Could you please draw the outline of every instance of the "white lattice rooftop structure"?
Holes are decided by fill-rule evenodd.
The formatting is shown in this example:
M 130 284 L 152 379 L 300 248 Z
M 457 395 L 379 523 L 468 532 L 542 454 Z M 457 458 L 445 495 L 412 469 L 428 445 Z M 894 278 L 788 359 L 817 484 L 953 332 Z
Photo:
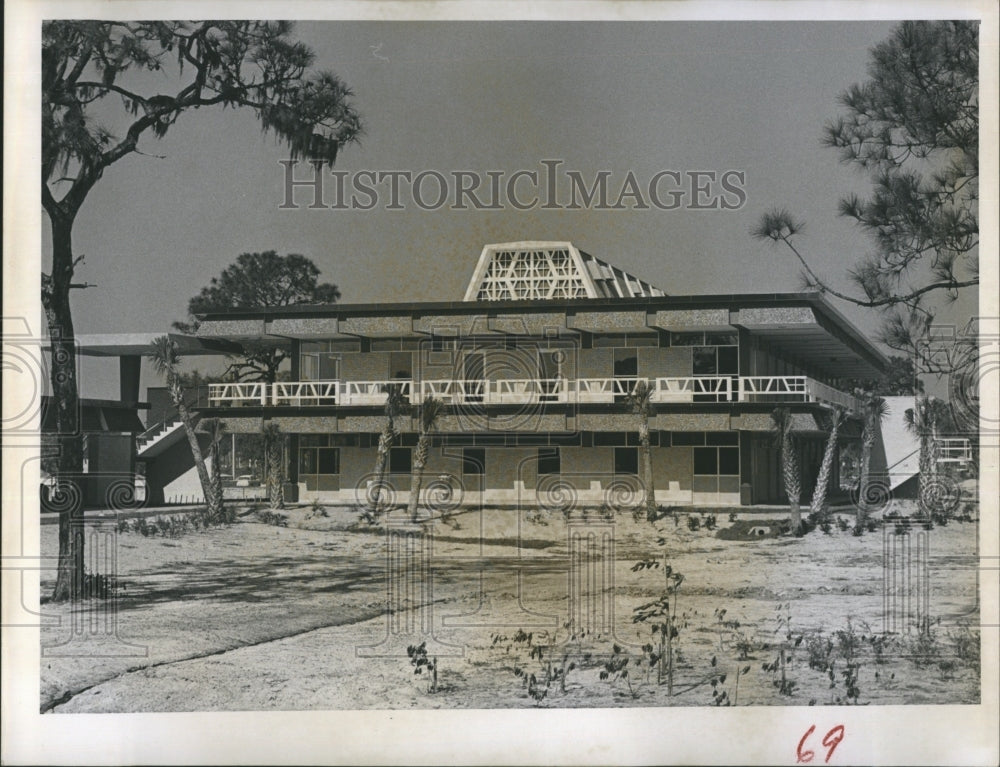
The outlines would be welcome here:
M 667 295 L 664 291 L 576 248 L 569 242 L 526 241 L 485 245 L 465 295 L 464 301 L 490 301 L 654 297 Z

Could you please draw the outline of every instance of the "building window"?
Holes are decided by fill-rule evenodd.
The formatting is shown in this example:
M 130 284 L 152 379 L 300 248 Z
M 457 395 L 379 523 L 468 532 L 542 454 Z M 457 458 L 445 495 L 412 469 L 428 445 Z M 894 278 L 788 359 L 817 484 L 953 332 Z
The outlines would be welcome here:
M 693 489 L 697 492 L 720 493 L 732 493 L 739 492 L 740 459 L 739 447 L 710 447 L 693 447 Z
M 299 380 L 306 381 L 330 381 L 339 379 L 339 354 L 334 354 L 331 341 L 315 341 L 307 342 L 303 341 L 300 345 L 299 366 Z
M 413 356 L 412 352 L 406 351 L 394 351 L 390 353 L 389 368 L 389 377 L 392 379 L 413 379 Z
M 547 447 L 538 449 L 538 475 L 560 474 L 561 470 L 561 460 L 560 449 L 557 447 Z
M 638 458 L 638 449 L 633 447 L 617 447 L 614 451 L 614 474 L 637 475 L 639 463 Z
M 464 475 L 473 475 L 482 476 L 485 472 L 485 449 L 481 448 L 463 448 L 463 468 L 462 470 Z
M 633 377 L 637 376 L 638 367 L 637 362 L 637 349 L 628 347 L 624 348 L 614 348 L 614 354 L 613 373 L 615 377 Z
M 406 474 L 412 472 L 412 452 L 410 447 L 392 447 L 389 453 L 389 472 L 396 474 Z
M 299 481 L 305 483 L 307 491 L 339 490 L 340 448 L 331 445 L 335 441 L 326 435 L 303 435 L 300 439 L 299 456 L 298 454 Z

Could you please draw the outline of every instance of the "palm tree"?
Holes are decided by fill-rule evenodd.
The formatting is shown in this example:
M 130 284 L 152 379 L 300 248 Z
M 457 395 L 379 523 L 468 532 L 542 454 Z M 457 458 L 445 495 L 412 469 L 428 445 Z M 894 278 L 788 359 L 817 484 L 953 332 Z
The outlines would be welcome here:
M 933 511 L 932 490 L 937 478 L 938 452 L 938 430 L 946 424 L 947 405 L 933 396 L 921 396 L 916 399 L 914 408 L 905 410 L 905 424 L 908 431 L 920 438 L 918 507 L 925 517 L 929 518 Z
M 403 395 L 401 386 L 397 384 L 391 384 L 386 387 L 387 400 L 384 407 L 384 411 L 387 421 L 380 435 L 374 473 L 376 478 L 370 502 L 370 511 L 375 515 L 378 511 L 382 488 L 387 468 L 389 453 L 398 435 L 395 426 L 395 419 L 408 410 L 408 405 Z
M 843 408 L 834 408 L 829 417 L 830 428 L 820 468 L 815 485 L 810 507 L 810 511 L 815 518 L 822 518 L 826 512 L 830 479 L 834 462 L 840 428 L 846 420 L 847 414 Z
M 284 438 L 279 426 L 273 422 L 263 425 L 261 432 L 263 436 L 267 491 L 270 509 L 284 509 L 284 503 L 283 484 L 284 480 L 283 461 L 283 446 Z
M 874 393 L 869 393 L 865 396 L 863 408 L 864 423 L 862 434 L 862 446 L 855 529 L 862 529 L 868 513 L 868 498 L 871 469 L 871 459 L 875 444 L 881 424 L 889 412 L 889 406 L 885 399 Z
M 156 338 L 152 343 L 152 363 L 158 375 L 165 379 L 170 397 L 174 406 L 177 410 L 185 430 L 208 509 L 208 518 L 217 519 L 222 516 L 222 505 L 221 496 L 215 493 L 195 431 L 195 421 L 185 401 L 184 392 L 177 369 L 181 359 L 174 341 L 165 335 Z
M 801 517 L 800 506 L 801 486 L 800 471 L 795 441 L 792 434 L 793 417 L 791 412 L 788 408 L 782 407 L 774 410 L 771 415 L 774 424 L 781 456 L 783 485 L 790 507 L 790 520 L 793 533 L 797 534 L 801 529 Z
M 209 435 L 210 441 L 209 455 L 212 465 L 211 481 L 213 492 L 220 502 L 220 508 L 224 505 L 221 464 L 221 452 L 220 448 L 221 442 L 226 434 L 226 427 L 225 422 L 217 418 L 206 419 L 202 424 Z
M 437 421 L 443 410 L 443 404 L 441 400 L 430 396 L 422 402 L 419 412 L 419 424 L 420 434 L 415 451 L 411 473 L 411 486 L 409 502 L 409 515 L 412 522 L 417 520 L 418 501 L 422 483 L 423 472 L 429 456 L 431 438 L 430 434 L 435 428 Z
M 647 521 L 654 522 L 657 517 L 657 508 L 651 459 L 649 419 L 655 411 L 651 398 L 655 390 L 645 379 L 640 379 L 626 398 L 626 403 L 634 414 L 638 416 L 639 426 L 639 436 L 643 470 L 643 479 L 646 489 L 646 501 Z

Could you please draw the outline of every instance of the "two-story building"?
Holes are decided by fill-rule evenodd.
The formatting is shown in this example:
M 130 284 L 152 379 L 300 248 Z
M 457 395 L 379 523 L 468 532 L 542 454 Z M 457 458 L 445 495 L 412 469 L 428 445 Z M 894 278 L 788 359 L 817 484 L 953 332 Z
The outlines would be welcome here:
M 213 383 L 200 402 L 202 415 L 222 418 L 233 435 L 258 435 L 265 423 L 276 423 L 288 437 L 288 473 L 302 500 L 363 504 L 373 474 L 388 385 L 398 387 L 412 411 L 396 421 L 400 436 L 389 457 L 390 497 L 407 501 L 420 402 L 434 396 L 446 406 L 435 428 L 426 478 L 449 484 L 455 497 L 468 504 L 535 504 L 570 492 L 582 503 L 602 504 L 610 494 L 640 488 L 639 420 L 624 400 L 640 378 L 652 387 L 650 427 L 652 464 L 658 502 L 672 504 L 730 505 L 784 502 L 771 412 L 784 405 L 794 412 L 806 500 L 815 478 L 826 437 L 825 416 L 834 407 L 857 413 L 860 403 L 846 391 L 848 379 L 879 379 L 887 363 L 885 356 L 818 293 L 673 296 L 563 242 L 520 242 L 485 246 L 461 302 L 316 305 L 234 310 L 202 316 L 198 337 L 206 343 L 266 343 L 287 349 L 291 359 L 291 373 L 275 383 Z M 842 432 L 844 441 L 858 438 L 861 423 L 855 417 Z

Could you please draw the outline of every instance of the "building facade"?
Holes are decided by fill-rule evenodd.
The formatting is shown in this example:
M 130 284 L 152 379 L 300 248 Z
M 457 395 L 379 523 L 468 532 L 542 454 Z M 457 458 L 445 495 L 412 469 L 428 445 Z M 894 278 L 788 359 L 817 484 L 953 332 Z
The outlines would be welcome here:
M 807 499 L 826 440 L 826 417 L 835 407 L 857 415 L 860 403 L 846 391 L 849 380 L 881 378 L 888 360 L 817 293 L 673 296 L 563 242 L 523 242 L 485 246 L 462 302 L 308 306 L 233 310 L 200 317 L 199 340 L 217 346 L 254 342 L 286 348 L 292 363 L 285 381 L 211 384 L 197 402 L 202 417 L 221 417 L 232 435 L 257 436 L 266 423 L 276 423 L 287 438 L 287 474 L 301 501 L 364 504 L 371 489 L 388 387 L 396 387 L 411 410 L 395 420 L 399 437 L 390 453 L 385 498 L 407 502 L 420 403 L 433 396 L 445 405 L 435 427 L 424 485 L 456 502 L 474 505 L 554 504 L 568 497 L 589 505 L 642 496 L 639 442 L 640 420 L 625 400 L 641 378 L 653 389 L 648 421 L 656 499 L 664 504 L 728 506 L 784 502 L 770 413 L 780 405 L 793 411 Z M 842 431 L 845 442 L 858 438 L 861 424 L 855 416 Z

